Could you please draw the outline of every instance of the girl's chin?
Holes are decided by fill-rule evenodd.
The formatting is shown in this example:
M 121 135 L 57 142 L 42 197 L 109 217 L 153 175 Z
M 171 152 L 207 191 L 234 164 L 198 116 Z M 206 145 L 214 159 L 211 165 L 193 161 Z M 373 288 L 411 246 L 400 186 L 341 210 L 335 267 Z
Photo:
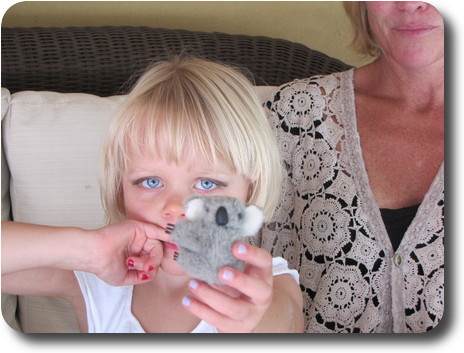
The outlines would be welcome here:
M 165 272 L 168 274 L 176 276 L 186 276 L 188 275 L 186 271 L 181 267 L 178 264 L 172 257 L 167 257 L 169 258 L 164 258 L 161 263 L 160 266 L 163 270 Z
M 163 242 L 163 250 L 164 254 L 163 259 L 161 263 L 161 268 L 167 273 L 171 275 L 180 276 L 187 276 L 187 272 L 179 265 L 175 259 L 176 254 L 180 252 L 180 250 L 175 243 L 167 242 Z

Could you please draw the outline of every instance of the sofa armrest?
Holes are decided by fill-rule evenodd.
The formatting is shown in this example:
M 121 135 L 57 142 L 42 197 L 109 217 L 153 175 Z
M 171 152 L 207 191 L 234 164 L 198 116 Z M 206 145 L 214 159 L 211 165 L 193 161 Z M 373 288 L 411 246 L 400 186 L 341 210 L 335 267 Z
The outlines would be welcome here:
M 1 217 L 2 221 L 12 219 L 11 214 L 11 203 L 9 189 L 10 172 L 6 160 L 4 152 L 3 141 L 2 137 L 1 154 Z M 3 120 L 8 110 L 9 105 L 11 98 L 10 92 L 7 89 L 3 88 L 1 90 L 1 107 L 2 117 L 1 119 L 3 127 Z
M 3 144 L 3 140 L 2 138 L 1 153 L 1 215 L 2 221 L 11 219 L 11 204 L 9 190 L 9 186 L 10 174 L 4 153 Z M 20 331 L 19 321 L 16 316 L 16 311 L 18 298 L 14 295 L 10 295 L 1 293 L 1 300 L 2 314 L 6 323 L 14 329 Z M 1 90 L 1 97 L 2 99 L 1 104 L 2 122 L 8 110 L 11 97 L 10 93 L 7 89 L 3 88 Z

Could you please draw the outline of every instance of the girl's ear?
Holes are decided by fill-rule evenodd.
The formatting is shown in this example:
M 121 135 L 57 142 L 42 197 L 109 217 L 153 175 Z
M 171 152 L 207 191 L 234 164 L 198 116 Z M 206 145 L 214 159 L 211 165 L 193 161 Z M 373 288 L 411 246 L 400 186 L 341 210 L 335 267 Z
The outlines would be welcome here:
M 204 201 L 200 198 L 193 198 L 189 200 L 188 200 L 185 205 L 185 215 L 187 219 L 191 220 L 195 220 L 203 218 L 205 216 Z
M 251 205 L 246 207 L 243 226 L 243 231 L 246 236 L 251 236 L 258 232 L 262 225 L 264 220 L 264 215 L 260 208 L 254 205 Z

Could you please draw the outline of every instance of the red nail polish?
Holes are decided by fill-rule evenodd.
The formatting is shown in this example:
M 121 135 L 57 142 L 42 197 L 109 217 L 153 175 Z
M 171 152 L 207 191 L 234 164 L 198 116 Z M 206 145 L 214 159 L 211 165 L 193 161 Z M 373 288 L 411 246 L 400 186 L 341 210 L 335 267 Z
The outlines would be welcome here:
M 149 273 L 150 272 L 154 270 L 154 267 L 150 265 L 148 269 Z
M 127 262 L 127 265 L 130 267 L 134 267 L 134 261 L 131 259 L 130 258 Z
M 145 274 L 143 274 L 141 278 L 143 280 L 147 280 L 148 278 L 149 277 Z

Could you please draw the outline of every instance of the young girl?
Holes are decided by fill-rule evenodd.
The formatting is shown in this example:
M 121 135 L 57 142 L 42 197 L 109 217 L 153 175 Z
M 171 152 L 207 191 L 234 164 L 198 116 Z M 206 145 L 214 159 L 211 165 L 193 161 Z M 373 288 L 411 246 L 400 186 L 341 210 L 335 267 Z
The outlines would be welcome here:
M 288 269 L 285 259 L 272 257 L 262 249 L 241 242 L 234 245 L 234 255 L 248 264 L 243 273 L 227 267 L 220 270 L 219 278 L 226 286 L 214 286 L 189 277 L 174 259 L 174 253 L 179 250 L 165 230 L 184 216 L 184 200 L 192 194 L 232 196 L 262 208 L 267 220 L 272 214 L 278 201 L 281 175 L 279 159 L 272 133 L 251 85 L 243 75 L 226 66 L 194 58 L 176 58 L 171 61 L 155 65 L 140 78 L 111 127 L 105 144 L 102 183 L 102 197 L 110 225 L 94 231 L 71 228 L 54 228 L 7 222 L 3 224 L 2 247 L 2 290 L 11 294 L 54 296 L 68 299 L 73 305 L 81 330 L 89 332 L 297 332 L 302 330 L 301 295 L 298 284 L 298 274 Z

